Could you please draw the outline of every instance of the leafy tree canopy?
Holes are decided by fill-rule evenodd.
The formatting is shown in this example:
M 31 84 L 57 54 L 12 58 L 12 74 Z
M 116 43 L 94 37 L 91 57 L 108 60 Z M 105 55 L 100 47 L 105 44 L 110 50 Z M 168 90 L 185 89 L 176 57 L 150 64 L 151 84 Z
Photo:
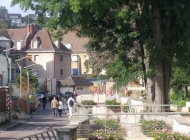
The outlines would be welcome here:
M 5 6 L 0 6 L 0 16 L 6 16 L 4 15 L 8 13 L 8 11 Z
M 31 71 L 30 70 L 29 73 L 29 88 L 30 92 L 35 90 L 37 88 L 38 84 L 38 80 L 34 75 L 33 76 Z M 27 83 L 28 85 L 27 75 L 25 70 L 23 70 L 22 73 L 22 85 L 23 93 L 27 93 L 27 87 L 28 89 Z M 20 86 L 20 74 L 18 74 L 16 80 L 16 84 L 19 89 Z

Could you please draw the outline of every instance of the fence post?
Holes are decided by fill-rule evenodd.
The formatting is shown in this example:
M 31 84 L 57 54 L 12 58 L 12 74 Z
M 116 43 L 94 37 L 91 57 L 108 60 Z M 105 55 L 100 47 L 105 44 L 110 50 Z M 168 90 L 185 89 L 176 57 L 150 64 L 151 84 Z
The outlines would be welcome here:
M 65 126 L 66 127 L 56 129 L 58 140 L 77 140 L 77 131 L 78 125 L 69 125 Z

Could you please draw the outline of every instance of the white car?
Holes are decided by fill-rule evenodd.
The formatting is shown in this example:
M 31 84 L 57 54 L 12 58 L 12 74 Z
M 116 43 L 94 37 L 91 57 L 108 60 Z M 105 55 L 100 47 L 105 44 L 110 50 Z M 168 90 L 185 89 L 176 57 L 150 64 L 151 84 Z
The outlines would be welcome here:
M 44 96 L 44 94 L 37 94 L 40 102 L 42 102 L 42 100 Z

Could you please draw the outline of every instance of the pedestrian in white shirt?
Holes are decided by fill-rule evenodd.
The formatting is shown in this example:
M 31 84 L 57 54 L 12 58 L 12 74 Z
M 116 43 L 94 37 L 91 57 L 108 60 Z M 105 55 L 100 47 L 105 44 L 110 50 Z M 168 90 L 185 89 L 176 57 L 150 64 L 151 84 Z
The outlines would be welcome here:
M 72 116 L 72 111 L 74 104 L 74 100 L 71 94 L 69 98 L 67 101 L 68 106 L 69 110 L 69 118 L 73 117 Z
M 58 106 L 58 113 L 60 118 L 62 113 L 63 108 L 63 104 L 61 100 L 62 99 L 59 99 Z

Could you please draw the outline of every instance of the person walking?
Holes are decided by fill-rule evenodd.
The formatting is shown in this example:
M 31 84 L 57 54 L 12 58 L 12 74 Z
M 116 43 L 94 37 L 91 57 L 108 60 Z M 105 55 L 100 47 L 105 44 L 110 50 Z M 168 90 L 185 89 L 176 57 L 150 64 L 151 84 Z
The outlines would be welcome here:
M 46 107 L 47 99 L 45 95 L 42 99 L 43 108 L 45 111 L 45 105 Z
M 60 118 L 62 113 L 63 107 L 63 103 L 61 99 L 59 99 L 58 106 L 58 110 L 59 116 Z
M 73 94 L 72 96 L 71 94 L 67 101 L 68 106 L 69 110 L 69 117 L 71 120 L 72 115 L 72 111 L 74 104 Z
M 58 101 L 57 102 L 56 98 L 55 96 L 51 102 L 51 108 L 53 109 L 54 115 L 55 116 L 57 117 L 57 113 Z

